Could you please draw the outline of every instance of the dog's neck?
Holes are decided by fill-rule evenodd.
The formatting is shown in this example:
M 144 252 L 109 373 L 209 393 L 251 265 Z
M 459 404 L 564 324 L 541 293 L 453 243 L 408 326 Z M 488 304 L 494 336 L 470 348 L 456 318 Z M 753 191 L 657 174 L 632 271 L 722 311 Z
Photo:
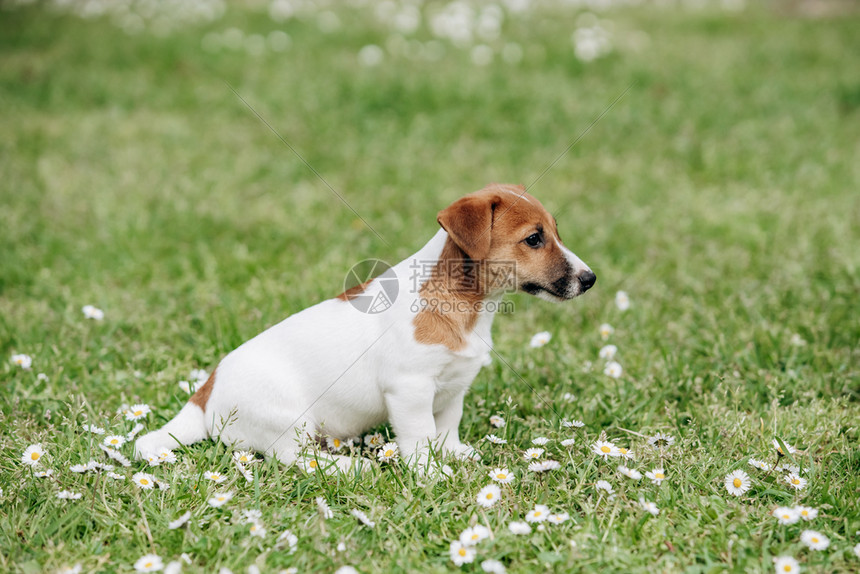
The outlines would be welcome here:
M 422 310 L 418 312 L 413 320 L 416 340 L 426 344 L 442 344 L 454 351 L 462 351 L 468 344 L 467 338 L 475 329 L 478 322 L 488 331 L 493 319 L 495 306 L 486 306 L 487 301 L 499 301 L 502 292 L 489 291 L 486 282 L 484 263 L 470 259 L 462 249 L 446 234 L 440 255 L 429 276 L 422 284 L 419 292 L 422 302 Z

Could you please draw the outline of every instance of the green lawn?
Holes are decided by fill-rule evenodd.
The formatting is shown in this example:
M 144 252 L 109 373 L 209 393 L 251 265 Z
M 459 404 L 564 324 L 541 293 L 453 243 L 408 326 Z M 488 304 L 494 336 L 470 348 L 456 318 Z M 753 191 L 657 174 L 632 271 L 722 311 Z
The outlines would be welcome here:
M 595 22 L 572 3 L 542 2 L 523 12 L 477 10 L 475 22 L 502 17 L 500 35 L 460 42 L 433 36 L 445 3 L 424 2 L 414 32 L 404 2 L 356 8 L 344 3 L 306 7 L 281 22 L 271 18 L 267 2 L 248 1 L 206 18 L 112 14 L 83 19 L 68 9 L 0 4 L 0 572 L 52 572 L 79 564 L 84 572 L 130 572 L 141 555 L 157 553 L 165 564 L 187 554 L 186 572 L 263 571 L 331 572 L 350 564 L 363 573 L 480 571 L 483 560 L 498 560 L 511 572 L 774 572 L 773 557 L 793 556 L 807 572 L 857 572 L 860 564 L 860 376 L 860 13 L 848 11 L 813 20 L 802 16 L 804 2 L 761 4 L 733 12 L 719 2 L 624 5 L 595 13 L 612 49 L 591 61 L 577 60 L 570 34 Z M 118 480 L 99 472 L 73 473 L 70 465 L 108 461 L 84 422 L 124 435 L 134 426 L 116 411 L 122 404 L 147 403 L 153 412 L 142 421 L 151 430 L 173 416 L 188 397 L 177 384 L 196 368 L 211 370 L 228 351 L 286 316 L 341 291 L 347 269 L 370 256 L 396 263 L 435 234 L 437 210 L 492 181 L 524 183 L 555 214 L 565 243 L 594 269 L 599 281 L 586 296 L 561 306 L 514 294 L 515 312 L 497 317 L 493 333 L 500 358 L 478 375 L 467 400 L 460 434 L 483 453 L 482 462 L 449 461 L 454 476 L 432 480 L 393 463 L 356 476 L 328 476 L 261 460 L 253 464 L 254 483 L 243 479 L 224 445 L 206 442 L 178 451 L 174 465 L 117 467 Z M 625 464 L 644 473 L 662 465 L 667 477 L 661 485 L 622 476 L 591 449 L 601 435 L 637 455 Z M 795 492 L 780 470 L 756 470 L 749 457 L 776 464 L 775 437 L 799 449 L 790 457 L 809 484 Z M 472 563 L 456 567 L 448 545 L 475 522 L 491 529 Z M 475 504 L 494 467 L 507 467 L 516 477 L 491 509 Z M 540 503 L 571 518 L 562 524 L 533 523 L 529 534 L 515 535 L 507 528 Z M 549 439 L 544 456 L 562 464 L 544 475 L 530 472 L 522 454 L 540 435 Z M 771 513 L 777 506 L 817 508 L 817 519 L 782 526 Z M 739 498 L 728 493 L 723 478 L 736 468 L 750 473 L 751 489 Z M 598 353 L 605 344 L 616 344 L 623 375 L 610 378 Z M 800 543 L 807 528 L 827 536 L 830 547 L 816 552 Z M 130 477 L 143 470 L 170 489 L 138 489 Z M 40 466 L 23 465 L 22 453 L 35 442 L 45 447 Z M 650 448 L 646 439 L 661 431 L 676 438 L 668 448 Z M 263 536 L 252 535 L 246 510 L 260 510 Z M 206 504 L 215 491 L 235 494 L 223 507 Z M 530 348 L 531 336 L 544 330 L 553 336 L 544 347 Z M 84 319 L 82 306 L 104 309 L 104 321 Z M 33 357 L 29 371 L 12 363 L 15 353 Z M 334 517 L 322 519 L 315 498 L 325 498 Z M 167 525 L 188 510 L 192 519 L 177 530 Z M 217 486 L 203 477 L 212 469 L 228 477 Z M 294 553 L 280 536 L 287 529 L 298 537 Z M 640 508 L 640 497 L 659 506 L 657 517 Z M 616 307 L 617 291 L 629 294 L 629 310 Z M 364 511 L 375 524 L 366 527 L 349 512 Z M 61 489 L 83 494 L 77 501 L 56 498 Z M 135 1 L 133 11 L 170 3 Z M 483 440 L 491 432 L 509 441 L 503 446 Z M 564 428 L 563 418 L 582 420 L 584 428 Z M 595 487 L 601 479 L 613 486 L 613 496 Z M 500 429 L 488 420 L 498 413 L 508 422 Z M 615 328 L 606 341 L 599 330 L 605 322 Z M 381 52 L 380 64 L 361 64 Z

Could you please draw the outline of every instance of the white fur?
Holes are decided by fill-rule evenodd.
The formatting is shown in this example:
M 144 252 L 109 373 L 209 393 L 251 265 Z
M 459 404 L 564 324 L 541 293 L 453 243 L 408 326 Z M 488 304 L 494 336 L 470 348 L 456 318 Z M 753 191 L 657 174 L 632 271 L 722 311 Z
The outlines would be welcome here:
M 396 301 L 390 309 L 376 314 L 362 313 L 346 301 L 332 298 L 295 314 L 253 338 L 226 356 L 217 368 L 213 389 L 204 410 L 189 402 L 176 417 L 159 430 L 141 437 L 135 444 L 136 453 L 142 457 L 160 448 L 192 443 L 211 435 L 229 445 L 276 456 L 282 463 L 295 462 L 307 440 L 327 436 L 345 439 L 390 420 L 403 456 L 424 462 L 431 443 L 444 454 L 470 455 L 471 449 L 459 441 L 458 427 L 462 414 L 464 395 L 483 364 L 488 363 L 494 310 L 483 310 L 463 350 L 455 352 L 440 344 L 428 345 L 415 340 L 413 320 L 421 302 L 418 291 L 423 281 L 413 279 L 415 272 L 438 260 L 448 235 L 441 229 L 423 248 L 393 268 L 401 286 Z M 351 460 L 342 456 L 332 456 L 338 467 L 348 470 Z M 565 248 L 568 259 L 577 269 L 588 268 Z M 370 283 L 364 294 L 373 295 L 381 289 L 378 280 Z

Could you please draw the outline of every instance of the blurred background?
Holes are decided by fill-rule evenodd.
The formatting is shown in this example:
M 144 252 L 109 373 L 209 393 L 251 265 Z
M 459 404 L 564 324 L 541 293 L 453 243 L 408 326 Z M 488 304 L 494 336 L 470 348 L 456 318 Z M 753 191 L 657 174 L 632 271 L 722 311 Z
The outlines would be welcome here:
M 90 382 L 104 363 L 105 380 L 115 380 L 117 362 L 169 378 L 189 364 L 205 366 L 282 316 L 340 292 L 348 268 L 369 256 L 395 262 L 420 248 L 436 231 L 435 213 L 454 199 L 494 181 L 525 184 L 556 215 L 564 241 L 599 275 L 598 286 L 580 303 L 563 311 L 517 295 L 519 319 L 498 325 L 500 342 L 518 347 L 524 334 L 557 323 L 568 340 L 605 320 L 616 290 L 624 289 L 649 310 L 628 327 L 646 343 L 639 359 L 662 355 L 680 379 L 694 366 L 782 365 L 781 358 L 749 349 L 794 334 L 836 350 L 820 367 L 844 365 L 859 337 L 856 324 L 860 149 L 860 16 L 857 2 L 830 0 L 755 2 L 740 0 L 611 0 L 397 1 L 7 0 L 0 2 L 0 294 L 2 350 L 33 349 Z M 80 367 L 61 363 L 70 351 L 55 341 L 75 333 L 84 303 L 104 308 L 113 321 L 98 342 L 85 342 Z M 823 390 L 841 390 L 847 382 L 826 380 Z

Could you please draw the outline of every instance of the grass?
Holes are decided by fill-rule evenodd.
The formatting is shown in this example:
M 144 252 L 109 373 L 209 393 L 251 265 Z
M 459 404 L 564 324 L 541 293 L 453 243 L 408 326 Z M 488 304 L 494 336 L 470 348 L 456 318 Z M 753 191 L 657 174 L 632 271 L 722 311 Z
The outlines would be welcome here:
M 389 27 L 364 11 L 335 7 L 341 27 L 324 34 L 314 10 L 279 24 L 260 5 L 249 3 L 228 9 L 223 18 L 159 33 L 126 34 L 107 18 L 84 20 L 40 6 L 5 9 L 0 22 L 0 354 L 31 354 L 32 371 L 0 363 L 0 569 L 15 572 L 53 571 L 79 562 L 85 571 L 128 572 L 144 553 L 192 559 L 186 570 L 330 571 L 349 563 L 363 572 L 453 570 L 448 543 L 476 521 L 494 531 L 465 571 L 479 571 L 482 559 L 501 560 L 511 572 L 771 572 L 773 556 L 794 555 L 808 572 L 856 572 L 860 481 L 858 353 L 860 125 L 857 12 L 812 21 L 777 6 L 753 6 L 742 12 L 650 6 L 613 8 L 599 15 L 614 24 L 615 50 L 588 64 L 574 59 L 570 39 L 579 11 L 541 6 L 504 22 L 503 41 L 522 45 L 523 62 L 476 67 L 465 50 L 443 41 L 442 61 L 413 60 L 387 52 L 379 67 L 358 66 L 356 55 L 365 44 L 392 45 Z M 180 451 L 177 464 L 149 469 L 171 489 L 151 492 L 95 474 L 70 474 L 68 465 L 106 459 L 81 424 L 88 421 L 125 434 L 133 425 L 114 413 L 122 403 L 145 402 L 154 408 L 146 427 L 155 429 L 178 410 L 187 397 L 176 384 L 194 368 L 210 369 L 231 349 L 291 313 L 340 292 L 347 269 L 370 256 L 396 262 L 418 249 L 436 230 L 435 213 L 457 197 L 493 181 L 536 182 L 533 192 L 556 215 L 564 241 L 596 271 L 599 283 L 584 297 L 561 307 L 515 294 L 515 313 L 498 316 L 493 330 L 499 359 L 478 375 L 467 400 L 460 434 L 482 452 L 481 463 L 450 462 L 454 477 L 430 482 L 395 464 L 357 476 L 308 475 L 270 460 L 257 462 L 253 484 L 240 477 L 225 446 L 207 441 Z M 589 450 L 600 434 L 635 451 L 641 472 L 663 464 L 669 477 L 661 486 L 622 477 Z M 203 38 L 231 27 L 263 35 L 282 28 L 293 44 L 283 53 L 201 49 Z M 810 484 L 794 493 L 778 474 L 753 471 L 748 457 L 775 462 L 774 437 L 799 447 L 794 459 Z M 568 522 L 516 537 L 506 527 L 540 503 L 572 515 Z M 481 511 L 474 498 L 494 466 L 508 466 L 517 476 L 497 506 Z M 564 466 L 543 476 L 529 473 L 520 453 L 538 436 L 549 436 L 548 454 Z M 617 380 L 604 376 L 599 325 L 609 322 L 624 374 Z M 776 506 L 798 503 L 820 509 L 815 522 L 781 526 L 770 514 Z M 216 488 L 201 477 L 204 470 L 224 471 L 235 498 L 219 510 L 205 503 Z M 53 478 L 37 478 L 19 460 L 26 446 L 42 442 Z M 753 488 L 739 499 L 726 493 L 722 477 L 736 468 L 751 473 Z M 807 526 L 827 535 L 832 545 L 819 553 L 802 547 L 798 535 Z M 259 508 L 268 534 L 252 538 L 239 512 Z M 677 437 L 664 451 L 649 448 L 644 438 L 658 431 Z M 325 179 L 326 185 L 259 120 L 250 105 Z M 104 322 L 86 321 L 80 308 L 89 303 L 106 310 Z M 295 554 L 275 541 L 285 528 L 299 536 Z M 544 348 L 529 348 L 531 335 L 547 329 L 554 337 Z M 170 531 L 166 524 L 187 510 L 194 514 L 188 526 Z M 613 304 L 618 289 L 629 293 L 633 305 L 624 313 Z M 609 500 L 595 489 L 596 480 L 609 480 L 617 494 Z M 335 516 L 322 521 L 314 499 L 325 497 Z M 365 528 L 348 512 L 363 509 L 377 525 Z M 660 506 L 656 518 L 638 507 L 640 496 Z M 57 500 L 61 488 L 84 493 L 80 501 Z M 584 420 L 582 430 L 560 428 L 562 417 Z M 491 431 L 509 440 L 499 447 L 481 439 Z M 595 125 L 590 124 L 629 86 L 629 91 Z M 502 430 L 488 424 L 493 413 L 507 418 Z M 570 435 L 578 440 L 570 449 L 558 443 Z M 147 468 L 135 461 L 125 476 Z

